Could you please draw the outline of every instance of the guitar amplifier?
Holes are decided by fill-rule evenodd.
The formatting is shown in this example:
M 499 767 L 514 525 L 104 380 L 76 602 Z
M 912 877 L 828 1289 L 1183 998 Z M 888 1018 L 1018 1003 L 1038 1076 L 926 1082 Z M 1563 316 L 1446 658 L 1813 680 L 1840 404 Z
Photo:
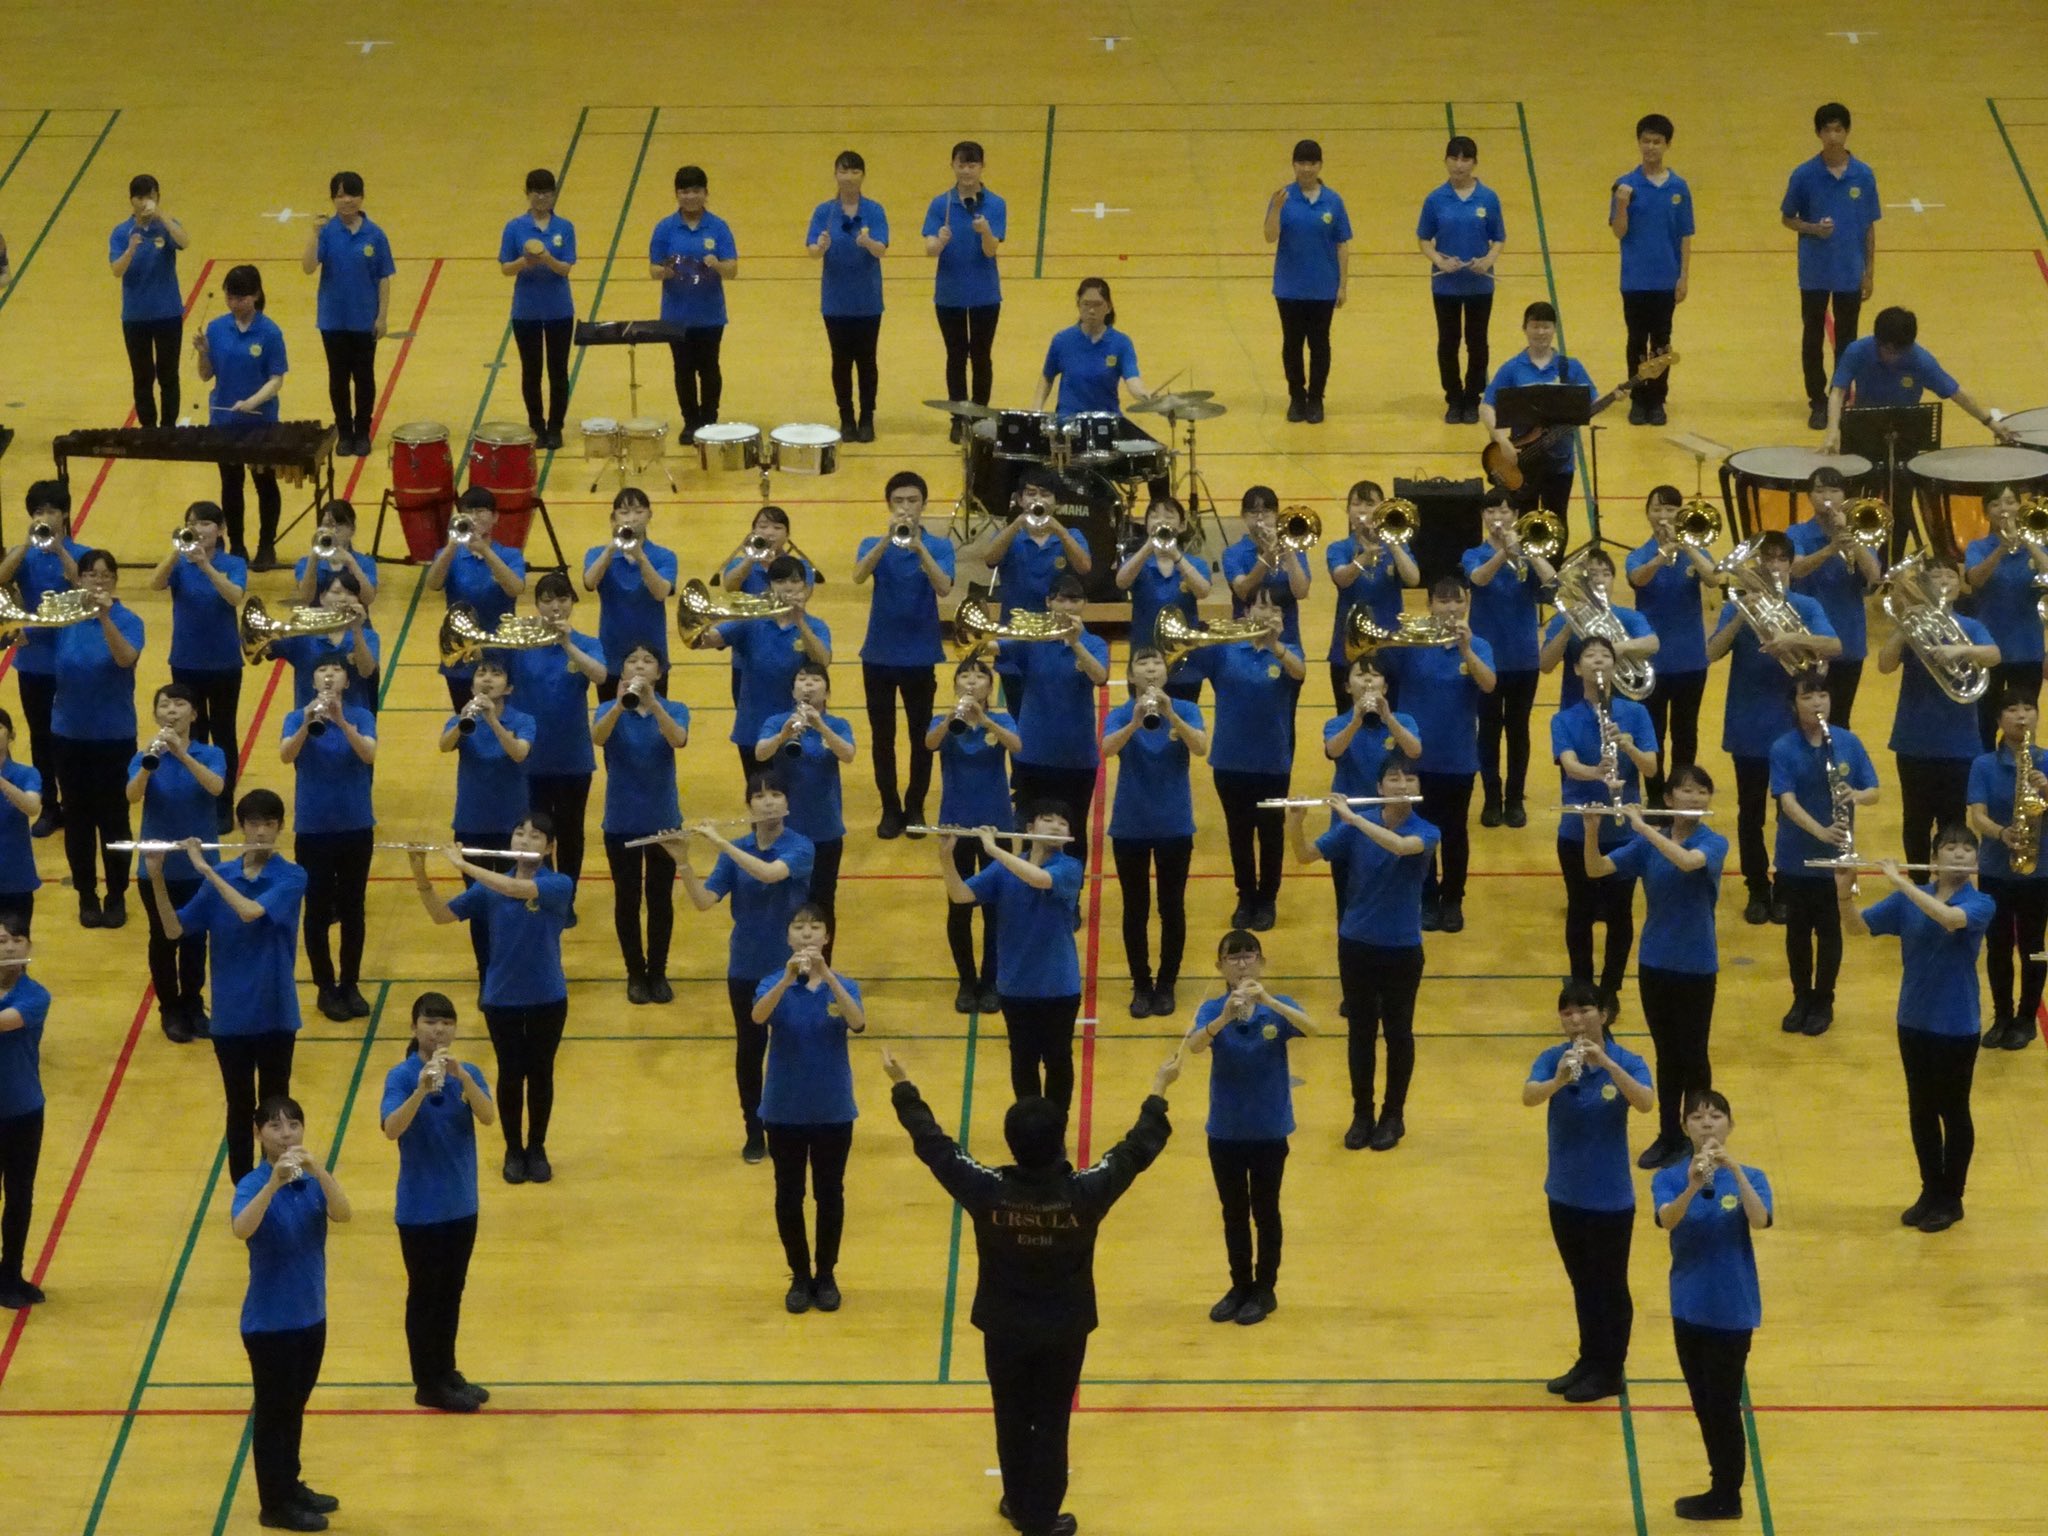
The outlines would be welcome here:
M 1418 509 L 1418 527 L 1409 549 L 1418 566 L 1424 591 L 1438 578 L 1447 574 L 1461 574 L 1461 554 L 1481 543 L 1481 508 L 1486 487 L 1483 479 L 1476 477 L 1462 480 L 1434 477 L 1423 480 L 1394 479 L 1392 495 L 1413 501 Z

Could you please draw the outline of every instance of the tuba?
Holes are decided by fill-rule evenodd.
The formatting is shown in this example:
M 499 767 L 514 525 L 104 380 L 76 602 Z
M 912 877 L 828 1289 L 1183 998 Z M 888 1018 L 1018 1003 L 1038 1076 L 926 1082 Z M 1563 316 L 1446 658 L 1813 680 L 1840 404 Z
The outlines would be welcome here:
M 1740 542 L 1716 565 L 1722 584 L 1742 620 L 1749 626 L 1761 646 L 1787 638 L 1810 638 L 1810 633 L 1793 606 L 1762 567 L 1757 554 L 1760 535 Z M 1777 658 L 1788 673 L 1796 673 L 1811 659 L 1809 654 Z
M 1564 547 L 1566 532 L 1561 521 L 1546 509 L 1537 508 L 1520 516 L 1514 524 L 1514 534 L 1521 547 L 1521 553 L 1510 560 L 1519 578 L 1525 578 L 1529 570 L 1528 558 L 1533 555 L 1553 564 Z
M 1343 648 L 1347 663 L 1353 663 L 1386 647 L 1437 647 L 1455 643 L 1456 632 L 1431 614 L 1403 613 L 1396 628 L 1390 630 L 1380 625 L 1362 603 L 1351 611 L 1343 629 Z
M 1192 623 L 1181 608 L 1170 606 L 1161 610 L 1156 619 L 1151 643 L 1161 651 L 1170 674 L 1194 651 L 1218 645 L 1255 640 L 1273 627 L 1267 621 L 1240 618 L 1223 621 L 1202 628 Z
M 970 597 L 961 603 L 955 615 L 953 638 L 964 660 L 978 657 L 1003 640 L 1028 641 L 1064 640 L 1080 627 L 1079 620 L 1069 615 L 1040 611 L 1014 610 L 1005 618 L 1000 618 L 981 601 Z
M 294 606 L 283 618 L 273 618 L 260 598 L 251 596 L 244 602 L 238 626 L 239 637 L 246 664 L 255 665 L 265 660 L 274 642 L 318 634 L 333 634 L 348 628 L 353 616 L 347 611 L 316 606 Z
M 1915 556 L 1899 562 L 1886 577 L 1882 598 L 1884 610 L 1901 630 L 1931 678 L 1950 699 L 1963 704 L 1981 699 L 1989 685 L 1989 670 L 1973 663 L 1939 661 L 1930 653 L 1935 647 L 1970 646 L 1971 641 L 1928 581 L 1921 557 Z
M 1627 655 L 1620 649 L 1629 638 L 1606 597 L 1595 591 L 1587 574 L 1587 563 L 1583 553 L 1568 560 L 1558 572 L 1555 603 L 1569 626 L 1582 640 L 1601 636 L 1615 647 L 1614 690 L 1630 700 L 1640 701 L 1649 697 L 1655 683 L 1654 665 L 1646 659 Z
M 2043 817 L 2048 811 L 2048 800 L 2032 785 L 2031 776 L 2034 764 L 2034 737 L 2031 728 L 2023 732 L 2015 753 L 2014 809 L 2008 829 L 2019 833 L 2018 846 L 2009 846 L 2009 864 L 2013 874 L 2025 876 L 2034 874 L 2038 864 Z
M 677 626 L 679 635 L 685 644 L 693 644 L 716 624 L 740 619 L 779 618 L 795 611 L 794 606 L 728 589 L 719 600 L 714 598 L 708 586 L 701 580 L 692 579 L 685 584 L 677 603 Z
M 1881 560 L 1890 538 L 1891 511 L 1888 505 L 1881 499 L 1872 496 L 1850 500 L 1843 508 L 1843 517 L 1852 542 L 1869 550 Z M 1853 568 L 1855 564 L 1854 550 L 1845 549 L 1840 553 L 1844 562 Z

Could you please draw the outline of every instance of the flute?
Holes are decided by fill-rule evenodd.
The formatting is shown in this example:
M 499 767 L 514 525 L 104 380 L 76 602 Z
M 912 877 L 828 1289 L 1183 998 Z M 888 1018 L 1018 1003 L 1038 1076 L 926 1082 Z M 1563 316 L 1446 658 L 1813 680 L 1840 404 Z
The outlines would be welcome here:
M 458 846 L 455 851 L 465 858 L 474 860 L 489 859 L 517 861 L 522 860 L 537 860 L 543 856 L 537 851 L 496 850 Z M 376 842 L 371 846 L 378 850 L 425 854 L 443 852 L 449 845 L 440 843 L 418 842 Z
M 1683 810 L 1646 808 L 1628 801 L 1626 807 L 1635 810 L 1646 819 L 1671 819 L 1692 818 L 1711 819 L 1713 813 L 1709 810 Z M 1616 814 L 1623 806 L 1611 801 L 1597 801 L 1566 806 L 1562 805 L 1555 808 L 1558 813 L 1574 813 L 1602 816 Z
M 167 854 L 185 851 L 187 845 L 181 841 L 155 839 L 112 841 L 105 845 L 108 850 L 144 854 Z M 236 842 L 202 842 L 197 846 L 204 851 L 243 851 L 252 845 Z M 276 851 L 273 845 L 264 851 Z
M 673 828 L 642 837 L 628 840 L 622 845 L 627 848 L 637 848 L 655 845 L 680 837 L 705 835 L 703 830 L 707 824 L 701 822 L 690 825 Z M 734 818 L 709 822 L 709 826 L 715 828 L 750 828 L 761 824 L 752 818 Z
M 1881 872 L 1881 865 L 1861 855 L 1845 855 L 1834 858 L 1808 859 L 1805 863 L 1806 867 L 1815 869 Z M 1902 873 L 1933 873 L 1938 867 L 1928 863 L 1896 863 L 1892 867 Z
M 983 832 L 993 832 L 998 839 L 1017 842 L 1039 842 L 1059 845 L 1073 841 L 1068 835 L 1008 831 L 989 827 L 972 827 L 952 825 L 920 825 L 907 827 L 906 832 L 915 835 L 948 836 L 978 839 Z
M 1258 809 L 1304 809 L 1327 808 L 1330 796 L 1311 798 L 1279 798 L 1262 800 L 1256 803 Z M 1382 806 L 1394 804 L 1414 805 L 1421 803 L 1421 796 L 1394 796 L 1390 797 L 1346 796 L 1344 801 L 1351 806 Z

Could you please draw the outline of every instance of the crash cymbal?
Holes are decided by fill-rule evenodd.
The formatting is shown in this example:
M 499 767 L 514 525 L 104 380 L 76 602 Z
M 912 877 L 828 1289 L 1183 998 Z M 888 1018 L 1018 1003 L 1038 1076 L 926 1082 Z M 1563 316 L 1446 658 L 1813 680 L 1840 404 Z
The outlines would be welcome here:
M 1225 404 L 1211 400 L 1204 400 L 1178 404 L 1159 413 L 1176 422 L 1187 422 L 1214 419 L 1228 413 Z
M 989 407 L 974 402 L 937 399 L 928 399 L 923 402 L 927 407 L 945 412 L 956 419 L 971 420 L 994 418 L 998 413 Z
M 1205 390 L 1187 390 L 1183 391 L 1164 391 L 1132 401 L 1129 410 L 1135 413 L 1162 413 L 1178 404 L 1210 401 L 1214 398 L 1214 392 Z

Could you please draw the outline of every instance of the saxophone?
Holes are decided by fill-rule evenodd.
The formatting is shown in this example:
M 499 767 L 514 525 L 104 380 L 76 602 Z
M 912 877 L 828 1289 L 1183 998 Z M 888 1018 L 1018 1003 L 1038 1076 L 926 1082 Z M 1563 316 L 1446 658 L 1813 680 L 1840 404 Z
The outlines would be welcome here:
M 2009 861 L 2012 872 L 2017 875 L 2030 875 L 2035 872 L 2039 858 L 2043 815 L 2048 809 L 2048 801 L 2031 782 L 2034 765 L 2033 730 L 2029 728 L 2022 732 L 2015 749 L 2015 777 L 2014 808 L 2008 831 L 2017 835 L 2016 846 L 2009 845 Z

